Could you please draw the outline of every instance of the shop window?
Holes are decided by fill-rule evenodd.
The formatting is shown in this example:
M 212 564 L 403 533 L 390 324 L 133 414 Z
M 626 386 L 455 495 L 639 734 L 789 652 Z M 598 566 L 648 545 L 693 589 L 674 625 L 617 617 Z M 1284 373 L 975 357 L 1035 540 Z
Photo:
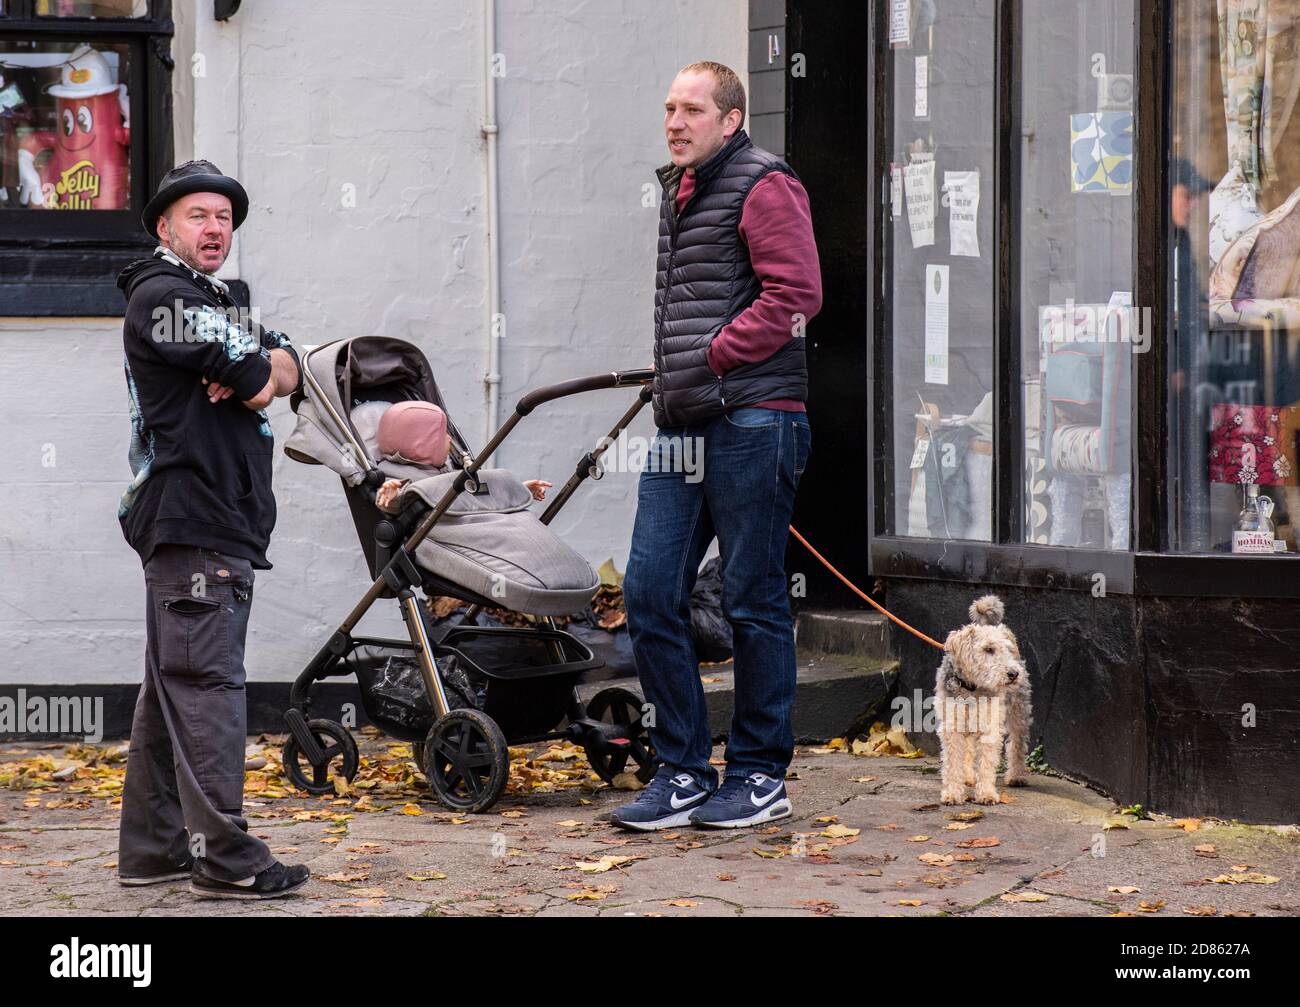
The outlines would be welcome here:
M 1214 3 L 1175 4 L 1169 248 L 1172 280 L 1169 429 L 1171 547 L 1179 552 L 1297 553 L 1296 529 L 1300 526 L 1300 491 L 1297 487 L 1297 447 L 1300 436 L 1300 108 L 1300 0 L 1218 0 Z
M 124 262 L 151 244 L 139 226 L 139 209 L 170 158 L 169 3 L 151 0 L 5 0 L 0 25 L 0 266 L 0 314 L 73 314 L 120 313 L 121 299 L 112 278 Z
M 1037 0 L 1024 8 L 1021 99 L 1020 276 L 1020 361 L 1023 386 L 1024 462 L 1022 541 L 1033 544 L 1119 550 L 1130 549 L 1133 353 L 1150 350 L 1151 308 L 1144 314 L 1133 298 L 1134 0 Z
M 130 208 L 130 145 L 131 126 L 129 92 L 130 46 L 63 42 L 14 43 L 0 41 L 0 72 L 5 78 L 0 97 L 7 116 L 0 209 L 31 211 L 62 210 L 121 210 Z
M 36 16 L 65 17 L 95 17 L 100 18 L 133 17 L 142 17 L 148 13 L 148 0 L 36 0 L 35 9 Z
M 886 229 L 886 324 L 892 336 L 893 533 L 903 537 L 992 540 L 993 451 L 993 309 L 994 285 L 991 202 L 995 92 L 995 0 L 963 0 L 959 3 L 901 5 L 890 27 L 893 99 Z

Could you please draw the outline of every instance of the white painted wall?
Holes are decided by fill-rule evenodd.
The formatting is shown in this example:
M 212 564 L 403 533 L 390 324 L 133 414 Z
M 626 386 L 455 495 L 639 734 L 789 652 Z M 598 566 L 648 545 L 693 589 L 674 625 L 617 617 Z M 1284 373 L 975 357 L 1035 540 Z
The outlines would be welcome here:
M 252 209 L 223 275 L 245 279 L 265 322 L 288 333 L 298 345 L 378 332 L 410 339 L 429 355 L 458 424 L 475 440 L 483 431 L 486 311 L 485 173 L 482 138 L 482 5 L 472 0 L 388 0 L 363 19 L 350 0 L 246 4 L 230 23 L 213 23 L 208 2 L 177 0 L 176 158 L 206 157 L 240 178 L 251 195 Z M 526 390 L 580 374 L 647 365 L 651 359 L 655 209 L 642 206 L 642 188 L 665 159 L 660 104 L 677 67 L 707 57 L 746 70 L 746 0 L 498 0 L 497 41 L 507 72 L 498 82 L 503 308 L 507 323 L 501 363 L 503 416 Z M 144 590 L 138 560 L 122 540 L 115 516 L 118 496 L 128 480 L 126 396 L 121 366 L 120 319 L 0 319 L 0 385 L 7 463 L 0 474 L 0 683 L 136 682 L 142 668 Z M 275 568 L 258 574 L 247 664 L 251 680 L 292 678 L 365 589 L 364 564 L 337 477 L 277 454 L 274 484 L 281 515 L 269 552 Z M 520 476 L 565 481 L 575 461 L 633 400 L 631 392 L 605 392 L 546 406 L 523 423 L 497 457 Z M 611 556 L 624 567 L 635 505 L 636 475 L 612 472 L 573 499 L 555 527 L 595 565 Z M 293 427 L 286 400 L 270 411 L 278 443 Z M 394 613 L 368 617 L 362 629 L 388 631 L 400 625 Z M 343 185 L 356 185 L 357 207 L 342 206 Z M 652 433 L 648 407 L 631 433 Z M 202 57 L 204 77 L 190 77 L 191 56 Z M 54 445 L 54 467 L 43 466 L 43 445 Z

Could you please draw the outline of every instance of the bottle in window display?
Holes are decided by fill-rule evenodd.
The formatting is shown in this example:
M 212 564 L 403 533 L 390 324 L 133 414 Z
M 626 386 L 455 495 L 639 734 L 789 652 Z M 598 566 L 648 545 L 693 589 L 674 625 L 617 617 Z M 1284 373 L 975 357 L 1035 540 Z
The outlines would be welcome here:
M 1231 550 L 1235 553 L 1257 553 L 1272 554 L 1274 550 L 1274 529 L 1271 519 L 1274 502 L 1267 496 L 1260 496 L 1258 484 L 1249 484 L 1244 487 L 1245 503 L 1234 527 Z
M 60 82 L 47 90 L 56 100 L 57 130 L 32 132 L 23 140 L 19 154 L 19 172 L 22 184 L 21 203 L 51 209 L 125 209 L 128 197 L 130 124 L 127 88 L 116 83 L 105 56 L 87 45 L 79 47 L 62 66 Z M 51 151 L 48 160 L 38 169 L 35 163 L 45 151 Z

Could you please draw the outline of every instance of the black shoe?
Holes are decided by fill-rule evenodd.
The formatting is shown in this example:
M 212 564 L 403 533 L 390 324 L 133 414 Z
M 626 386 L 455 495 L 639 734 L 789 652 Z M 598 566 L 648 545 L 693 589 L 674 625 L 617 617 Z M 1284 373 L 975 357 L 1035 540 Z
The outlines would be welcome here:
M 191 858 L 175 869 L 156 874 L 144 876 L 119 876 L 118 881 L 120 885 L 129 887 L 138 886 L 145 886 L 162 883 L 183 881 L 191 878 L 194 862 Z
M 191 892 L 199 897 L 233 899 L 268 899 L 282 897 L 302 887 L 310 877 L 310 869 L 304 865 L 286 865 L 276 862 L 243 884 L 221 881 L 211 877 L 199 863 L 195 864 L 191 876 Z

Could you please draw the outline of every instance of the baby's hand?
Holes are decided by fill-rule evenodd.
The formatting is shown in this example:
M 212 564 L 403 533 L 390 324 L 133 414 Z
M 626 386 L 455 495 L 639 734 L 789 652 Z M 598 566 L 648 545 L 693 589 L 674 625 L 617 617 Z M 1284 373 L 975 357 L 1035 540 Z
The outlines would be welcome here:
M 537 479 L 523 481 L 523 484 L 530 492 L 535 500 L 540 501 L 544 499 L 546 489 L 551 488 L 552 484 L 546 481 Z
M 397 511 L 396 502 L 405 480 L 390 479 L 383 483 L 377 492 L 375 501 L 378 508 L 383 511 L 393 513 Z

